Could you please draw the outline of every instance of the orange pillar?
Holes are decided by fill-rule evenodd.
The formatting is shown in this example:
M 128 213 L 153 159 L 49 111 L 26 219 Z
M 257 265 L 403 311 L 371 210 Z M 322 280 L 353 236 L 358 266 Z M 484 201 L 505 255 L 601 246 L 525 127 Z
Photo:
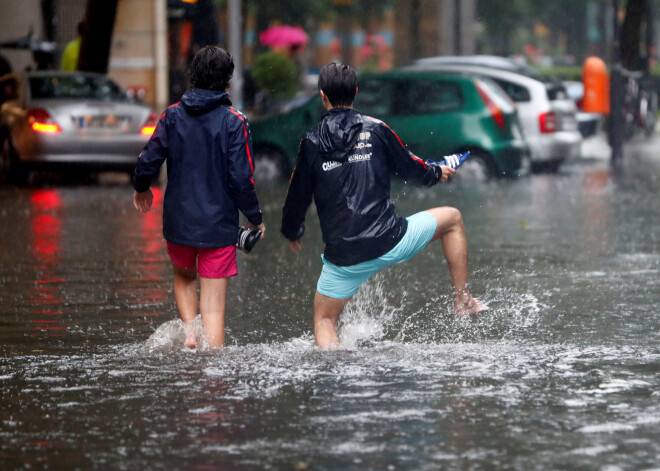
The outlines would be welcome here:
M 586 59 L 583 68 L 583 75 L 584 95 L 582 107 L 585 112 L 608 114 L 610 113 L 610 82 L 605 63 L 602 59 L 593 56 Z

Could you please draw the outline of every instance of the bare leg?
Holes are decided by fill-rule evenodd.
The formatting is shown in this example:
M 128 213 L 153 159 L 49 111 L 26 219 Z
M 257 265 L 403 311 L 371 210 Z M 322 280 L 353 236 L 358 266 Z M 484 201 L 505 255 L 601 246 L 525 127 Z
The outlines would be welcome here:
M 336 349 L 339 345 L 339 341 L 336 330 L 336 324 L 340 315 L 350 298 L 342 299 L 333 298 L 320 294 L 317 290 L 314 300 L 314 329 L 316 344 L 323 349 Z
M 229 278 L 214 279 L 200 277 L 200 310 L 205 334 L 210 347 L 217 348 L 224 346 L 225 336 L 224 322 L 226 302 L 226 296 L 229 283 Z
M 185 325 L 185 331 L 186 335 L 185 346 L 192 349 L 196 347 L 196 339 L 194 333 L 193 322 L 197 314 L 197 274 L 195 268 L 183 268 L 173 263 L 174 279 L 174 292 L 177 305 L 181 318 Z
M 468 287 L 468 250 L 464 227 L 460 211 L 455 208 L 447 207 L 440 207 L 426 210 L 436 218 L 437 224 L 436 231 L 432 241 L 440 239 L 442 243 L 444 255 L 448 263 L 455 299 L 455 314 L 459 316 L 479 313 L 483 308 L 483 304 L 477 299 L 471 296 Z

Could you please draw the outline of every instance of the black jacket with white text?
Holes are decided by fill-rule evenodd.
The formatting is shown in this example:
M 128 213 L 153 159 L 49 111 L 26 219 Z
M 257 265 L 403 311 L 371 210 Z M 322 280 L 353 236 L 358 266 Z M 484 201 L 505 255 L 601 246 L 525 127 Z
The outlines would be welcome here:
M 407 220 L 396 213 L 390 198 L 390 175 L 394 174 L 421 186 L 431 186 L 439 182 L 442 176 L 441 167 L 427 163 L 410 153 L 396 134 L 384 123 L 347 108 L 334 108 L 324 115 L 320 124 L 307 133 L 300 144 L 296 166 L 293 172 L 284 206 L 281 232 L 291 242 L 300 239 L 304 233 L 305 214 L 313 198 L 318 212 L 325 245 L 324 258 L 335 265 L 348 266 L 377 258 L 391 250 L 403 237 L 407 228 Z

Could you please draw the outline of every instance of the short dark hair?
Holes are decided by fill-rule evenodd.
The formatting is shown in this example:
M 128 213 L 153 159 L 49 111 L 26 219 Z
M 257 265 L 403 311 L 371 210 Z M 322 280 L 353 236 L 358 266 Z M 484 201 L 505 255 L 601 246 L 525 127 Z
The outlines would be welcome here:
M 217 46 L 205 46 L 196 53 L 192 61 L 190 68 L 190 80 L 192 87 L 210 90 L 223 91 L 227 89 L 234 70 L 234 64 L 233 57 L 225 50 Z
M 333 107 L 351 106 L 355 97 L 357 86 L 357 80 L 355 71 L 350 66 L 331 62 L 323 67 L 319 72 L 318 87 L 327 97 Z

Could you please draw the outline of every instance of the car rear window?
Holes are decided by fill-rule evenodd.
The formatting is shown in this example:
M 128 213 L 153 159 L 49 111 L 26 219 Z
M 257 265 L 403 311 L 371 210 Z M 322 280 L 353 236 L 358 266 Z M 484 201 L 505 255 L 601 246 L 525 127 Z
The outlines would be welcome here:
M 568 93 L 566 89 L 563 85 L 551 84 L 547 84 L 546 87 L 548 98 L 551 101 L 562 100 L 566 100 L 569 98 Z
M 128 101 L 128 98 L 118 85 L 111 81 L 103 77 L 83 76 L 41 76 L 37 77 L 30 77 L 29 82 L 32 99 L 76 99 L 97 100 Z
M 387 80 L 373 79 L 358 82 L 358 93 L 355 99 L 354 108 L 363 114 L 376 117 L 391 115 L 395 83 Z
M 506 94 L 502 88 L 492 79 L 485 77 L 481 77 L 475 81 L 475 85 L 488 93 L 488 97 L 494 102 L 496 106 L 500 108 L 503 112 L 508 113 L 515 111 L 515 105 L 510 96 Z
M 405 98 L 402 104 L 408 105 L 404 109 L 406 114 L 433 114 L 457 110 L 462 108 L 464 101 L 460 86 L 454 83 L 432 80 L 411 80 L 406 82 L 403 88 Z
M 529 91 L 526 87 L 515 84 L 504 80 L 492 78 L 504 91 L 512 100 L 518 103 L 531 101 L 531 95 Z

